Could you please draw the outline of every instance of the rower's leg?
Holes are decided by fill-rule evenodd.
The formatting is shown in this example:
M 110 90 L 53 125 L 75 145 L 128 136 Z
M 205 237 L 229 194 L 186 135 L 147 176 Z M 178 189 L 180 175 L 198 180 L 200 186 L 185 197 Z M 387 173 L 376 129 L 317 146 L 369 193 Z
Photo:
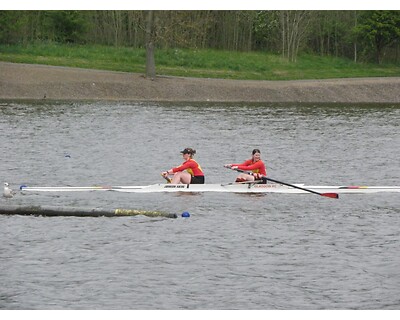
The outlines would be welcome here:
M 173 178 L 171 183 L 173 184 L 177 184 L 181 183 L 186 184 L 190 184 L 191 179 L 191 175 L 189 173 L 185 172 L 178 172 L 174 174 Z
M 236 182 L 253 181 L 255 180 L 254 176 L 242 173 L 241 174 L 240 173 L 236 179 Z

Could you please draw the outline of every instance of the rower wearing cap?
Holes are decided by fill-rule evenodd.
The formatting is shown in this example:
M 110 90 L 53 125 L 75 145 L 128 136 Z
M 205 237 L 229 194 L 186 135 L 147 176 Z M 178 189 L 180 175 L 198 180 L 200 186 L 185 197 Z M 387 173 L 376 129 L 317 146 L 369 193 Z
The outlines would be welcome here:
M 174 184 L 182 183 L 185 184 L 204 184 L 205 182 L 204 174 L 200 166 L 193 158 L 194 154 L 196 154 L 196 150 L 190 148 L 186 148 L 180 152 L 182 156 L 185 161 L 180 166 L 172 168 L 168 170 L 161 173 L 163 177 L 167 179 L 169 174 L 173 176 L 171 183 Z

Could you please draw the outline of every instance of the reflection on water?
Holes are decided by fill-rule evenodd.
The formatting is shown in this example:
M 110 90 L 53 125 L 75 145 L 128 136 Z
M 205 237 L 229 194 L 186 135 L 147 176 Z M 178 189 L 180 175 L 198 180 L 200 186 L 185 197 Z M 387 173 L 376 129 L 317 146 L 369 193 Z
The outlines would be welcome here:
M 344 195 L 338 200 L 308 195 L 166 194 L 93 193 L 18 195 L 11 199 L 0 199 L 0 205 L 50 205 L 107 208 L 117 207 L 192 213 L 190 218 L 166 219 L 139 217 L 101 218 L 57 218 L 1 216 L 0 257 L 2 263 L 0 309 L 362 309 L 395 309 L 399 307 L 398 263 L 400 203 L 398 194 Z M 163 182 L 159 173 L 183 161 L 178 151 L 190 146 L 197 150 L 196 157 L 206 174 L 208 183 L 229 182 L 234 181 L 235 173 L 224 168 L 223 164 L 245 160 L 253 148 L 260 148 L 271 177 L 289 183 L 399 185 L 400 124 L 400 105 L 203 104 L 99 103 L 33 103 L 1 102 L 0 107 L 1 156 L 0 176 L 17 189 L 20 184 L 47 186 L 140 185 Z

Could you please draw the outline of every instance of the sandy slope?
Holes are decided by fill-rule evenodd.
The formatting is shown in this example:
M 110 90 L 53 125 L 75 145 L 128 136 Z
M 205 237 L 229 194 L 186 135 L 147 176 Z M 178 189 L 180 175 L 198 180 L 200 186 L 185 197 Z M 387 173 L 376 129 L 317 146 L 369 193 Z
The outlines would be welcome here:
M 142 101 L 192 101 L 261 102 L 373 102 L 400 103 L 400 77 L 382 78 L 370 78 L 290 81 L 260 81 L 209 79 L 158 76 L 154 81 L 144 78 L 141 74 L 60 67 L 0 62 L 0 99 L 38 99 L 73 100 L 109 100 Z

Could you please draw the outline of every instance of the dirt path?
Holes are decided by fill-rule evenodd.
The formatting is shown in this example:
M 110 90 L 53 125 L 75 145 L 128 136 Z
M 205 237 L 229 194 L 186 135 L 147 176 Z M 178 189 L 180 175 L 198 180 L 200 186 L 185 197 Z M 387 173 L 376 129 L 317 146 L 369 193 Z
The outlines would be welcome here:
M 154 81 L 144 78 L 141 74 L 60 67 L 0 62 L 0 99 L 38 99 L 67 100 L 108 100 L 131 101 L 175 101 L 256 102 L 356 102 L 400 103 L 400 77 L 382 78 L 365 78 L 321 80 L 281 81 L 260 81 L 238 80 L 208 79 L 158 76 Z

